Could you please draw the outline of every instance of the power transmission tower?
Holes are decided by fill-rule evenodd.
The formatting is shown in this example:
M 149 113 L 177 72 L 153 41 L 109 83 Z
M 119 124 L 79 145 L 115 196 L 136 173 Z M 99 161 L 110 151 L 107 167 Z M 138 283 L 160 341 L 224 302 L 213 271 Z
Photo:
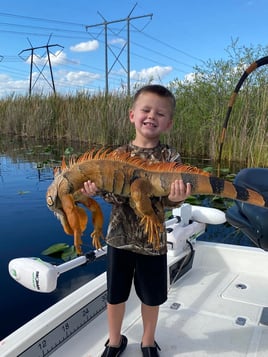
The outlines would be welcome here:
M 143 16 L 130 17 L 137 4 L 135 5 L 127 17 L 123 19 L 108 21 L 98 12 L 98 13 L 102 18 L 105 22 L 92 25 L 87 25 L 86 28 L 87 31 L 91 28 L 102 26 L 104 26 L 105 46 L 105 91 L 108 95 L 109 87 L 109 80 L 108 78 L 110 73 L 117 61 L 127 74 L 127 90 L 130 95 L 130 21 L 135 20 L 142 18 L 149 17 L 152 19 L 153 14 L 141 15 Z M 127 40 L 126 42 L 120 51 L 116 56 L 108 42 L 108 25 L 118 23 L 120 22 L 127 22 Z M 121 55 L 127 46 L 127 66 L 125 67 L 119 59 Z M 108 57 L 108 51 L 109 49 L 115 58 L 115 60 L 109 68 Z
M 60 47 L 62 52 L 63 46 L 56 44 L 51 45 L 47 44 L 43 46 L 33 47 L 28 38 L 29 43 L 30 42 L 31 48 L 28 48 L 21 51 L 18 55 L 24 60 L 28 60 L 29 56 L 26 57 L 26 59 L 22 57 L 23 52 L 28 52 L 30 51 L 30 71 L 29 92 L 29 96 L 31 96 L 32 92 L 32 90 L 40 77 L 41 75 L 44 79 L 52 89 L 54 94 L 56 94 L 56 90 L 54 81 L 52 68 L 50 54 L 50 48 L 55 47 Z M 35 62 L 34 60 L 35 56 L 41 60 L 41 63 L 44 56 L 45 55 L 41 56 L 35 55 L 35 51 L 40 50 L 45 49 L 46 60 L 42 63 L 43 65 L 41 69 L 39 67 Z M 51 82 L 51 84 L 49 81 L 43 73 L 45 68 L 48 63 L 49 66 Z M 33 66 L 35 66 L 39 73 L 33 84 Z

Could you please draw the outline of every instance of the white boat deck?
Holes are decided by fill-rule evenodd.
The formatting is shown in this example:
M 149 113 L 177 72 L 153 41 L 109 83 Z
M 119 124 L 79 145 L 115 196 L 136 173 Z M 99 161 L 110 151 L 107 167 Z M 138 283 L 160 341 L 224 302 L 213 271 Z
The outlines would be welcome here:
M 237 356 L 258 357 L 268 357 L 268 309 L 264 308 L 268 306 L 268 253 L 256 248 L 241 247 L 221 244 L 197 242 L 193 267 L 170 288 L 168 301 L 161 306 L 156 340 L 161 348 L 160 357 L 191 357 L 212 356 L 233 357 Z M 51 344 L 48 337 L 41 337 L 60 324 L 68 330 L 68 325 L 64 325 L 64 320 L 78 309 L 86 305 L 89 293 L 98 296 L 105 287 L 105 275 L 103 274 L 46 311 L 28 324 L 3 340 L 0 344 L 0 356 L 23 356 L 36 357 L 40 356 L 67 357 L 96 357 L 101 355 L 107 336 L 107 329 L 106 312 L 102 313 L 64 343 L 50 355 L 46 346 Z M 127 305 L 127 310 L 123 328 L 123 332 L 128 338 L 128 346 L 123 355 L 127 357 L 141 356 L 140 345 L 142 330 L 142 323 L 140 315 L 140 305 L 133 291 Z M 22 352 L 39 339 L 35 351 Z M 174 257 L 169 257 L 172 262 Z

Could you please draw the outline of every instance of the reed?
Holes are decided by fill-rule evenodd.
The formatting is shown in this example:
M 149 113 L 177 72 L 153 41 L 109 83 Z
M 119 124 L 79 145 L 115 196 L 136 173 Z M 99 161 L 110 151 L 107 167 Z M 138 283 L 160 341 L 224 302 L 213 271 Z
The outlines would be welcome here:
M 229 162 L 235 159 L 236 161 L 243 162 L 247 167 L 258 166 L 267 166 L 268 160 L 268 124 L 267 120 L 268 110 L 268 104 L 267 95 L 268 87 L 262 88 L 252 88 L 243 92 L 237 100 L 233 115 L 230 122 L 227 134 L 223 155 Z
M 45 140 L 52 143 L 60 140 L 79 141 L 89 146 L 94 144 L 111 145 L 119 145 L 130 141 L 133 136 L 133 128 L 128 119 L 128 112 L 131 105 L 131 97 L 125 93 L 117 92 L 107 95 L 101 92 L 93 95 L 85 92 L 74 95 L 58 95 L 54 96 L 35 95 L 31 97 L 13 95 L 0 100 L 0 130 L 2 135 L 18 136 Z M 169 85 L 177 100 L 177 106 L 172 131 L 162 139 L 178 149 L 183 156 L 205 158 L 216 160 L 219 146 L 219 140 L 230 95 L 239 76 L 226 78 L 226 73 L 222 74 L 206 76 L 199 71 L 199 75 L 194 82 L 186 82 L 174 81 Z M 243 87 L 235 103 L 229 123 L 226 138 L 223 149 L 222 159 L 229 162 L 236 161 L 247 167 L 258 166 L 268 166 L 268 85 L 263 74 L 251 83 L 250 81 Z

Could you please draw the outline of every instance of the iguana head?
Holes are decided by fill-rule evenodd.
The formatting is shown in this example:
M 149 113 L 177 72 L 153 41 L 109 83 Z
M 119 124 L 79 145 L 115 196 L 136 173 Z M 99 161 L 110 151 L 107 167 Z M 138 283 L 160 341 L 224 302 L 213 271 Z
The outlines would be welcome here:
M 64 193 L 66 192 L 66 188 L 68 185 L 66 178 L 62 174 L 61 169 L 56 169 L 54 172 L 54 180 L 48 188 L 46 195 L 46 202 L 49 209 L 54 212 L 55 215 L 60 221 L 66 234 L 73 235 L 75 234 L 69 223 L 68 218 L 62 206 L 61 199 L 58 192 Z M 80 229 L 83 233 L 87 226 L 88 219 L 87 215 L 84 209 L 74 204 L 74 210 L 76 211 L 79 222 Z M 63 189 L 61 192 L 61 188 Z
M 54 171 L 54 179 L 50 186 L 48 188 L 46 194 L 46 202 L 49 209 L 56 212 L 56 210 L 61 208 L 61 203 L 60 199 L 58 195 L 58 190 L 60 182 L 64 179 L 63 178 L 60 172 L 60 169 L 58 168 L 57 167 Z
M 61 184 L 64 180 L 64 178 L 61 173 L 61 169 L 60 168 L 56 168 L 55 170 L 54 168 L 54 179 L 50 186 L 48 188 L 46 194 L 46 199 L 47 207 L 54 213 L 56 217 L 60 220 L 63 227 L 68 226 L 68 221 L 65 213 L 62 207 L 61 198 L 60 200 L 59 193 L 59 188 Z
M 54 169 L 54 179 L 50 186 L 48 188 L 46 194 L 46 200 L 47 206 L 56 216 L 61 222 L 63 226 L 67 225 L 68 220 L 62 206 L 62 204 L 60 196 L 59 197 L 60 188 L 66 184 L 66 180 L 64 176 L 62 174 L 62 169 L 58 167 Z

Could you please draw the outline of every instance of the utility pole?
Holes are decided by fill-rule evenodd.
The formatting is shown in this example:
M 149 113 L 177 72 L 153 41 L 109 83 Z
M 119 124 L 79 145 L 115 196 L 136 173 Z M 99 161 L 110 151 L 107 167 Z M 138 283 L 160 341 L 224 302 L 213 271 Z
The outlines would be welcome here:
M 31 96 L 32 92 L 32 90 L 40 77 L 41 76 L 43 77 L 48 84 L 52 89 L 54 94 L 56 94 L 56 90 L 54 81 L 52 68 L 50 56 L 50 48 L 55 47 L 59 47 L 63 50 L 63 47 L 57 44 L 49 45 L 48 43 L 47 45 L 35 47 L 28 48 L 21 51 L 18 55 L 24 60 L 26 60 L 21 55 L 25 52 L 30 52 L 30 71 L 29 92 L 29 96 Z M 47 50 L 46 51 L 45 53 L 47 58 L 41 69 L 38 66 L 34 61 L 34 59 L 35 51 L 43 49 Z M 51 84 L 48 80 L 43 73 L 45 68 L 48 63 L 49 66 L 51 82 Z M 34 83 L 33 82 L 32 73 L 33 75 L 33 67 L 34 65 L 37 69 L 39 73 Z M 44 57 L 43 55 L 41 58 Z M 28 40 L 30 43 L 29 39 Z
M 105 48 L 105 91 L 107 95 L 109 91 L 109 82 L 108 78 L 111 71 L 115 64 L 118 62 L 127 74 L 127 90 L 130 95 L 130 21 L 135 20 L 142 18 L 149 17 L 152 19 L 153 14 L 141 15 L 143 16 L 130 17 L 137 4 L 135 5 L 127 17 L 123 19 L 108 21 L 98 12 L 98 13 L 102 18 L 105 22 L 92 25 L 87 25 L 86 30 L 90 29 L 95 27 L 104 26 Z M 122 22 L 127 22 L 127 41 L 124 45 L 120 51 L 118 55 L 115 54 L 111 47 L 108 43 L 108 25 L 117 23 Z M 122 63 L 119 58 L 123 52 L 127 46 L 127 66 L 125 67 Z M 108 51 L 109 49 L 115 58 L 115 60 L 109 68 L 108 57 Z

